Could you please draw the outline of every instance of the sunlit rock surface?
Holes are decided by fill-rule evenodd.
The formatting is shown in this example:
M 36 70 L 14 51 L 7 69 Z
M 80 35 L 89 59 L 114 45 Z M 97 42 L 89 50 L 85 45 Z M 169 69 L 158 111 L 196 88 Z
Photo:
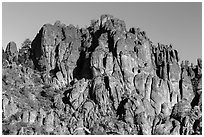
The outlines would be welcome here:
M 198 59 L 196 65 L 191 64 L 187 61 L 180 61 L 178 51 L 174 49 L 172 45 L 166 45 L 162 44 L 154 45 L 145 32 L 133 27 L 129 31 L 126 29 L 125 22 L 110 15 L 103 15 L 97 20 L 92 20 L 91 25 L 86 28 L 79 28 L 72 25 L 67 26 L 57 21 L 54 25 L 50 24 L 43 25 L 29 47 L 21 48 L 18 52 L 15 42 L 11 42 L 7 45 L 6 50 L 2 50 L 2 134 L 27 135 L 86 135 L 93 134 L 112 135 L 110 134 L 125 135 L 131 134 L 142 135 L 193 135 L 202 134 L 202 60 Z

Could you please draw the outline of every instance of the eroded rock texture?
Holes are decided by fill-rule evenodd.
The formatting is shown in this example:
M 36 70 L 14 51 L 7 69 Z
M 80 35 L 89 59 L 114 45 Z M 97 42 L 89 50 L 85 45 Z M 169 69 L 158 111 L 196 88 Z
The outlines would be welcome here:
M 110 15 L 102 15 L 99 20 L 92 20 L 91 24 L 87 29 L 83 28 L 79 29 L 72 25 L 67 26 L 57 21 L 54 25 L 46 24 L 42 27 L 32 42 L 31 47 L 23 47 L 18 51 L 14 42 L 10 42 L 7 46 L 6 51 L 1 52 L 3 56 L 2 77 L 2 134 L 34 135 L 49 134 L 65 134 L 79 135 L 96 134 L 121 134 L 125 135 L 129 134 L 148 135 L 154 134 L 171 135 L 187 135 L 202 134 L 202 59 L 197 59 L 197 65 L 191 64 L 187 61 L 180 62 L 177 50 L 173 49 L 172 45 L 164 45 L 162 44 L 154 45 L 146 35 L 146 33 L 138 28 L 132 28 L 128 31 L 123 21 Z

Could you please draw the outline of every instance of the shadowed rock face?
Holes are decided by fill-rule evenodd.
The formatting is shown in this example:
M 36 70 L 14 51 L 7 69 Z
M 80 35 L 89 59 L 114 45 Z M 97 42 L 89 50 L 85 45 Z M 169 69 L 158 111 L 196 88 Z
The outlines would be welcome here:
M 16 134 L 25 135 L 35 134 L 39 135 L 44 134 L 108 134 L 132 134 L 147 135 L 152 134 L 185 135 L 202 134 L 202 60 L 198 58 L 197 65 L 191 64 L 187 61 L 180 63 L 177 50 L 173 49 L 172 45 L 162 45 L 164 44 L 153 45 L 146 33 L 138 28 L 131 28 L 128 32 L 123 21 L 110 15 L 102 15 L 99 20 L 93 20 L 89 27 L 80 29 L 72 25 L 67 26 L 58 21 L 54 25 L 46 24 L 42 27 L 32 42 L 31 48 L 21 49 L 18 54 L 15 42 L 8 43 L 5 53 L 3 50 L 2 95 L 3 104 L 2 111 L 2 130 L 3 134 Z

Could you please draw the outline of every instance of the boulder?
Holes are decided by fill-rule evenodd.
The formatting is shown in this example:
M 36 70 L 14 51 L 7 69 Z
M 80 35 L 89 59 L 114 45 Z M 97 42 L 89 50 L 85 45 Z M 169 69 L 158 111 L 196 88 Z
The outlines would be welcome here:
M 9 98 L 11 99 L 4 98 L 3 101 L 3 108 L 4 112 L 3 110 L 4 114 L 4 117 L 7 118 L 8 118 L 17 113 L 19 110 L 14 101 L 13 97 Z
M 53 110 L 51 110 L 45 119 L 45 130 L 48 132 L 52 132 L 54 129 L 54 114 Z
M 45 111 L 41 108 L 40 108 L 39 112 L 38 123 L 39 128 L 40 127 L 45 124 L 44 122 L 44 118 L 45 119 L 47 115 Z
M 15 62 L 17 62 L 18 58 L 18 52 L 17 47 L 15 42 L 12 41 L 8 43 L 6 48 L 5 53 L 7 54 L 7 58 L 10 63 Z
M 24 110 L 23 115 L 22 121 L 26 123 L 29 122 L 29 111 L 25 111 Z
M 33 110 L 29 112 L 30 116 L 29 117 L 29 123 L 31 124 L 35 123 L 35 122 L 37 115 L 37 111 Z

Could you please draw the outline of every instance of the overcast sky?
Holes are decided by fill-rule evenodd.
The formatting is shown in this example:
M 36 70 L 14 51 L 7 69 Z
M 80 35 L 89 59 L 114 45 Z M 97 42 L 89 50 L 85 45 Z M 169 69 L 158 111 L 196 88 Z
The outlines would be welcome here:
M 187 59 L 188 60 L 195 63 L 197 58 L 202 56 L 202 3 L 136 3 L 138 2 L 130 3 L 55 3 L 32 3 L 2 3 L 2 30 L 3 28 L 2 37 L 2 44 L 4 49 L 9 41 L 15 41 L 19 47 L 26 38 L 33 40 L 35 36 L 41 28 L 43 24 L 48 23 L 53 24 L 56 20 L 60 20 L 63 23 L 67 25 L 72 24 L 76 26 L 83 27 L 90 25 L 90 20 L 99 18 L 101 14 L 105 14 L 107 13 L 125 21 L 128 31 L 130 27 L 139 27 L 146 32 L 148 36 L 155 45 L 159 42 L 165 44 L 173 44 L 173 48 L 177 49 L 179 53 L 181 60 Z

